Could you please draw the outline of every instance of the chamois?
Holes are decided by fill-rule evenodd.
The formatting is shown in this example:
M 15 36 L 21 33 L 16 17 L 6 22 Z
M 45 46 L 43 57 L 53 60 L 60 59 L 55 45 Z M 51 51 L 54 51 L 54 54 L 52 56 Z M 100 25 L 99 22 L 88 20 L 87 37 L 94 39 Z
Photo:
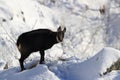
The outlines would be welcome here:
M 65 31 L 66 33 L 66 29 L 65 27 L 62 31 L 61 26 L 56 30 L 58 31 L 54 32 L 48 29 L 39 29 L 27 32 L 24 33 L 19 36 L 16 44 L 18 49 L 21 54 L 21 58 L 19 60 L 20 65 L 21 69 L 21 71 L 25 69 L 23 63 L 26 58 L 33 52 L 39 51 L 41 56 L 40 61 L 39 63 L 42 64 L 44 63 L 44 57 L 45 53 L 44 51 L 50 48 L 55 44 L 63 41 L 64 35 Z

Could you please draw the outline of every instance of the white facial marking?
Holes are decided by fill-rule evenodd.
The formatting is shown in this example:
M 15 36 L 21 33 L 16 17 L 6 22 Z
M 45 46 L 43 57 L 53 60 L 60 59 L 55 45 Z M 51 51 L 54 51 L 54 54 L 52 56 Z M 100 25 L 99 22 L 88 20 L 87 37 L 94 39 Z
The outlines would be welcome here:
M 21 48 L 21 44 L 19 44 L 18 47 L 19 51 Z

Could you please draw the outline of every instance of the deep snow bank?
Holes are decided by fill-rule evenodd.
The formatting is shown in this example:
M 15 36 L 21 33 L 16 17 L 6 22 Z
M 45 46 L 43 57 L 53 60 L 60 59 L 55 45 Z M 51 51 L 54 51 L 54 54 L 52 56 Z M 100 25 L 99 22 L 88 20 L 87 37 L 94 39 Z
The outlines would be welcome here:
M 119 72 L 118 73 L 112 72 L 111 75 L 102 75 L 107 69 L 108 68 L 117 61 L 120 57 L 120 51 L 117 50 L 112 48 L 107 47 L 105 48 L 104 48 L 94 56 L 89 59 L 86 60 L 82 62 L 79 59 L 73 58 L 68 59 L 64 61 L 57 61 L 49 63 L 48 63 L 45 65 L 39 65 L 35 67 L 32 69 L 25 70 L 21 72 L 19 72 L 19 70 L 15 68 L 10 69 L 6 70 L 0 72 L 0 80 L 104 80 L 102 79 L 109 80 L 109 79 L 111 80 L 115 78 L 117 76 L 118 78 L 114 79 L 117 80 L 119 77 Z
M 5 74 L 3 71 L 2 75 L 0 72 L 1 76 L 0 74 L 0 80 L 61 80 L 56 76 L 54 76 L 56 75 L 47 69 L 49 68 L 45 65 L 39 65 L 34 68 L 29 70 L 27 70 L 20 72 L 16 71 L 12 69 L 4 72 L 6 72 Z M 5 76 L 6 75 L 8 76 Z
M 107 47 L 105 48 L 104 48 L 93 57 L 92 57 L 81 63 L 82 62 L 76 62 L 74 61 L 70 62 L 70 61 L 57 64 L 56 66 L 51 67 L 51 70 L 57 74 L 61 77 L 65 78 L 65 80 L 96 80 L 98 78 L 103 77 L 101 76 L 105 71 L 106 73 L 107 68 L 108 68 L 116 61 L 120 58 L 120 51 L 117 50 L 112 48 Z

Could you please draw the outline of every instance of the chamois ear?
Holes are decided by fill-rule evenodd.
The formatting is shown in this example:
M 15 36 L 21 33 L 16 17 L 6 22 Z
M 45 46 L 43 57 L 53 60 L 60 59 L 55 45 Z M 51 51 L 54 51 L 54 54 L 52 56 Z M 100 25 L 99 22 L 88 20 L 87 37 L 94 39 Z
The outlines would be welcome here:
M 59 32 L 62 31 L 61 26 L 59 26 L 60 27 L 56 30 Z
M 66 26 L 63 31 L 65 34 L 66 30 Z

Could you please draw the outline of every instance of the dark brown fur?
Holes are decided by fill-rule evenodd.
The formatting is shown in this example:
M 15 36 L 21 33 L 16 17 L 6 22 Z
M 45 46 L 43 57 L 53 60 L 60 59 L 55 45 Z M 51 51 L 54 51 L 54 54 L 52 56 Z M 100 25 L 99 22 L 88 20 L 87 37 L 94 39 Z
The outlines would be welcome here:
M 54 32 L 48 29 L 41 29 L 35 30 L 21 34 L 18 39 L 16 45 L 17 43 L 18 50 L 19 50 L 21 54 L 21 58 L 19 60 L 21 68 L 21 70 L 24 70 L 24 66 L 23 63 L 26 58 L 33 52 L 39 51 L 41 56 L 40 62 L 41 64 L 44 63 L 44 54 L 45 56 L 44 50 L 46 50 L 50 48 L 55 44 L 63 41 L 65 30 L 66 32 L 66 28 L 65 27 L 63 31 L 62 32 L 61 27 L 59 27 L 57 31 L 58 32 Z

